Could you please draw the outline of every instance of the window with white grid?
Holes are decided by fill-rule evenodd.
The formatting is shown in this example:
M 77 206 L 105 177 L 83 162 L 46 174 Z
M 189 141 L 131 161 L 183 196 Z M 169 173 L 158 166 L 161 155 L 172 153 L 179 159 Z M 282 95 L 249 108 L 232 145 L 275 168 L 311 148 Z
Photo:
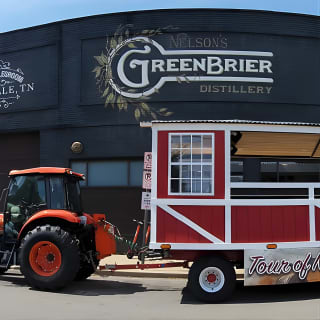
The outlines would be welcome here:
M 214 193 L 213 177 L 214 169 L 214 134 L 204 133 L 169 133 L 169 194 L 190 195 L 213 195 Z

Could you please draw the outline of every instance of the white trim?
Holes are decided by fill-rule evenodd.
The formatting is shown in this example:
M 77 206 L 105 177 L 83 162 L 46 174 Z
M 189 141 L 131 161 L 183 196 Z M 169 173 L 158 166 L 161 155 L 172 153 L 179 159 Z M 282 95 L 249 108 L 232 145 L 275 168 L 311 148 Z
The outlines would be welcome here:
M 311 204 L 310 206 L 309 204 L 309 225 L 310 237 L 310 241 L 315 241 L 316 239 L 315 222 L 315 206 Z
M 156 242 L 156 238 L 157 224 L 157 206 L 153 204 L 151 204 L 151 208 L 150 223 L 150 243 L 152 242 Z
M 230 186 L 231 176 L 231 151 L 230 153 L 231 147 L 231 131 L 227 129 L 226 129 L 224 133 L 225 151 L 225 199 L 230 202 L 231 190 Z M 227 243 L 231 243 L 231 205 L 226 203 L 225 208 L 225 242 Z
M 231 151 L 230 153 L 231 143 L 230 141 L 231 137 L 230 130 L 225 130 L 224 134 L 225 148 L 225 199 L 228 200 L 230 199 L 230 186 L 231 176 L 230 178 L 231 172 L 230 174 L 231 168 Z
M 285 206 L 308 205 L 320 205 L 320 199 L 316 199 L 312 200 L 308 199 L 233 199 L 229 200 L 219 199 L 169 199 L 152 199 L 152 203 L 158 205 L 190 205 L 213 206 L 223 206 L 227 205 L 236 206 Z
M 291 183 L 273 182 L 269 183 L 257 182 L 234 182 L 230 183 L 230 188 L 302 188 L 300 189 L 320 188 L 320 183 Z
M 157 153 L 158 143 L 158 132 L 153 130 L 152 131 L 152 172 L 151 191 L 151 198 L 156 198 L 157 196 L 157 177 L 158 179 L 157 173 L 158 151 Z
M 173 209 L 168 206 L 163 205 L 159 205 L 160 208 L 175 218 L 189 227 L 200 234 L 202 236 L 214 243 L 223 243 L 223 241 L 222 241 L 205 230 L 198 225 Z
M 266 245 L 271 243 L 276 244 L 278 249 L 285 248 L 304 248 L 320 247 L 320 241 L 311 241 L 309 242 L 278 242 L 256 243 L 223 243 L 219 244 L 209 243 L 178 243 L 164 242 L 171 245 L 171 250 L 236 250 L 257 249 L 262 249 L 266 250 L 267 249 Z M 150 242 L 149 249 L 161 249 L 161 244 L 163 243 Z
M 158 154 L 157 150 L 158 146 L 158 131 L 156 130 L 152 130 L 152 176 L 151 185 L 152 183 L 151 189 L 151 203 L 150 224 L 150 242 L 155 242 L 156 240 L 157 221 L 156 210 L 156 206 L 157 205 L 153 204 L 152 198 L 153 199 L 157 198 L 157 170 Z
M 291 125 L 282 125 L 256 124 L 249 124 L 227 123 L 152 123 L 152 128 L 168 131 L 172 131 L 177 130 L 181 131 L 202 130 L 207 130 L 212 131 L 219 130 L 226 131 L 224 130 L 239 131 L 247 131 L 276 132 L 282 133 L 280 132 L 305 133 L 320 133 L 320 127 L 306 126 L 301 125 L 297 126 Z

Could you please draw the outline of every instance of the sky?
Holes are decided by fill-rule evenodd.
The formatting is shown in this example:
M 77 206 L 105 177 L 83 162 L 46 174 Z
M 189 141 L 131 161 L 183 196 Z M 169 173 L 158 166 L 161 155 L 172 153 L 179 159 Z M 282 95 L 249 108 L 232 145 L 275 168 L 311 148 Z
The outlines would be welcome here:
M 275 11 L 319 15 L 320 13 L 320 0 L 0 0 L 0 32 L 5 32 L 53 22 L 63 20 L 101 14 L 117 12 L 157 9 L 184 8 L 222 8 L 245 9 L 251 9 Z

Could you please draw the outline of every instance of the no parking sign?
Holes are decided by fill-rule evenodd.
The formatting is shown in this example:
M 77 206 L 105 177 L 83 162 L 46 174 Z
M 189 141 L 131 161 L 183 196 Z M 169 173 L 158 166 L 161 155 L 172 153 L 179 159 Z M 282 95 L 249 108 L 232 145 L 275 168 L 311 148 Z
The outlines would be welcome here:
M 143 189 L 151 189 L 151 181 L 152 177 L 150 176 L 152 176 L 151 171 L 144 171 L 143 174 Z

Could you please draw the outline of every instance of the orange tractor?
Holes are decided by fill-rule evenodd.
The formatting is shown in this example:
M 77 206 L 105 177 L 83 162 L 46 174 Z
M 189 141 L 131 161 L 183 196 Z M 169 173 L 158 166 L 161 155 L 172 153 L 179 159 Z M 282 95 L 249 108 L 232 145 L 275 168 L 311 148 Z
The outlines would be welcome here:
M 43 167 L 24 170 L 14 170 L 9 173 L 10 179 L 9 187 L 2 191 L 1 199 L 5 209 L 0 215 L 0 274 L 4 273 L 13 265 L 20 265 L 21 271 L 30 285 L 36 288 L 54 290 L 65 286 L 73 280 L 83 280 L 90 276 L 96 269 L 101 259 L 116 252 L 115 244 L 114 227 L 106 221 L 104 214 L 94 214 L 90 215 L 83 212 L 81 205 L 80 189 L 79 182 L 86 178 L 81 174 L 75 173 L 71 169 Z

